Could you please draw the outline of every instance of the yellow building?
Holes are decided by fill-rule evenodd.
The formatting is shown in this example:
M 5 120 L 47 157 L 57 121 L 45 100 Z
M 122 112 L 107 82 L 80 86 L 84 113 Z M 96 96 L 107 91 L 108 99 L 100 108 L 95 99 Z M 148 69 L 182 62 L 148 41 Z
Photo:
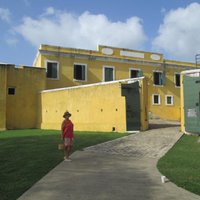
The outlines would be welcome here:
M 148 96 L 149 113 L 151 118 L 159 118 L 169 120 L 176 120 L 180 121 L 180 75 L 181 71 L 196 67 L 194 63 L 181 62 L 168 60 L 164 59 L 162 54 L 150 52 L 138 51 L 127 49 L 104 46 L 99 46 L 97 51 L 68 48 L 46 45 L 41 45 L 34 62 L 34 67 L 42 67 L 46 68 L 47 74 L 47 80 L 46 85 L 48 90 L 49 89 L 89 84 L 137 77 L 144 76 L 147 78 L 148 90 L 149 98 Z
M 76 124 L 76 130 L 90 130 L 113 131 L 146 130 L 148 127 L 148 113 L 151 118 L 159 118 L 169 120 L 181 120 L 180 95 L 180 72 L 196 67 L 194 63 L 165 60 L 162 54 L 156 53 L 104 46 L 99 46 L 97 51 L 61 47 L 46 45 L 41 45 L 34 62 L 34 67 L 25 67 L 27 66 L 15 67 L 14 65 L 0 64 L 0 129 L 41 128 L 51 128 L 60 129 L 60 122 L 62 119 L 62 113 L 68 108 L 73 114 L 73 119 Z
M 146 130 L 148 127 L 148 116 L 147 95 L 148 95 L 146 79 L 143 77 L 117 81 L 107 82 L 55 89 L 51 90 L 46 90 L 46 68 L 30 67 L 23 66 L 17 67 L 13 65 L 2 64 L 0 67 L 0 85 L 1 89 L 0 98 L 0 130 L 11 129 L 38 128 L 49 129 L 60 129 L 63 112 L 68 108 L 73 114 L 73 121 L 75 124 L 75 130 L 100 131 L 114 131 L 121 132 L 137 130 Z
M 107 131 L 109 132 L 114 131 L 118 132 L 135 131 L 145 130 L 148 129 L 148 114 L 147 97 L 148 95 L 146 81 L 144 77 L 138 78 L 115 81 L 77 86 L 47 90 L 43 90 L 41 93 L 41 102 L 42 108 L 40 116 L 41 116 L 41 129 L 60 129 L 62 120 L 63 120 L 62 116 L 67 108 L 72 114 L 72 120 L 75 125 L 75 130 L 82 131 Z
M 20 67 L 15 67 L 14 65 L 0 64 L 0 86 L 1 90 L 0 95 L 0 130 L 9 129 L 32 128 L 40 127 L 38 119 L 38 115 L 40 108 L 40 104 L 39 99 L 40 91 L 45 89 L 46 85 L 46 73 L 44 68 L 38 68 L 22 66 Z

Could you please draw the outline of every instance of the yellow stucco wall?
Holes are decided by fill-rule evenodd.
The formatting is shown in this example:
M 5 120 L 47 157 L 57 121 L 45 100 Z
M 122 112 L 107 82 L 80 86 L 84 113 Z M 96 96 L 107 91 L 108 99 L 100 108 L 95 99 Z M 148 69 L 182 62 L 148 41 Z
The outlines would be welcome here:
M 114 72 L 115 80 L 125 79 L 130 78 L 129 70 L 132 68 L 141 70 L 143 71 L 143 75 L 147 77 L 148 93 L 148 101 L 150 116 L 154 118 L 155 117 L 167 120 L 176 120 L 180 121 L 181 114 L 180 113 L 180 87 L 175 87 L 174 74 L 196 66 L 194 63 L 176 61 L 164 60 L 162 54 L 157 53 L 140 51 L 118 48 L 103 46 L 99 46 L 97 51 L 68 48 L 45 45 L 41 45 L 37 56 L 34 65 L 40 67 L 38 66 L 46 67 L 46 61 L 56 61 L 59 65 L 59 79 L 55 80 L 47 79 L 47 89 L 64 87 L 81 85 L 95 83 L 103 81 L 103 67 L 105 66 L 114 67 Z M 74 69 L 73 70 L 74 63 L 86 64 L 87 68 L 87 81 L 76 81 L 73 79 Z M 166 74 L 165 84 L 162 86 L 155 86 L 153 83 L 153 71 L 160 71 Z M 153 105 L 152 100 L 152 94 L 160 94 L 160 105 Z M 165 100 L 167 95 L 173 96 L 173 105 L 166 105 Z
M 150 71 L 147 73 L 149 89 L 149 104 L 148 102 L 150 112 L 153 113 L 154 117 L 158 117 L 162 119 L 171 120 L 176 120 L 180 121 L 180 116 L 181 118 L 180 111 L 180 87 L 175 87 L 174 80 L 174 73 L 180 73 L 182 69 L 174 68 L 162 68 L 158 70 L 161 71 L 165 73 L 166 75 L 165 84 L 162 86 L 154 86 L 152 78 L 152 70 L 156 70 L 157 69 L 152 67 Z M 154 94 L 159 94 L 161 99 L 160 100 L 160 105 L 154 105 L 152 101 L 152 95 Z M 173 96 L 173 105 L 166 105 L 166 96 L 169 96 Z
M 7 75 L 6 66 L 4 65 L 0 65 L 0 130 L 5 130 L 6 128 L 6 87 Z
M 39 100 L 39 92 L 45 88 L 45 69 L 41 68 L 25 67 L 20 67 L 16 68 L 13 66 L 9 66 L 5 69 L 7 69 L 7 83 L 6 87 L 8 88 L 10 87 L 15 88 L 15 95 L 8 95 L 7 93 L 6 100 L 6 125 L 7 129 L 13 129 L 32 128 L 36 128 L 38 124 Z
M 126 114 L 125 97 L 121 95 L 121 82 L 111 82 L 109 83 L 95 84 L 83 86 L 67 88 L 43 91 L 41 94 L 41 102 L 42 106 L 41 115 L 41 128 L 46 129 L 60 129 L 61 123 L 63 119 L 62 116 L 65 110 L 69 110 L 72 114 L 71 118 L 75 125 L 75 130 L 82 131 L 86 130 L 89 131 L 112 131 L 114 127 L 117 132 L 126 132 Z M 145 130 L 148 128 L 148 124 L 147 115 L 145 116 L 147 105 L 145 105 L 145 100 L 142 100 L 141 106 L 146 107 L 142 109 L 141 119 L 142 125 L 141 130 Z M 144 98 L 142 94 L 145 90 L 143 88 L 145 84 L 141 79 L 141 97 Z

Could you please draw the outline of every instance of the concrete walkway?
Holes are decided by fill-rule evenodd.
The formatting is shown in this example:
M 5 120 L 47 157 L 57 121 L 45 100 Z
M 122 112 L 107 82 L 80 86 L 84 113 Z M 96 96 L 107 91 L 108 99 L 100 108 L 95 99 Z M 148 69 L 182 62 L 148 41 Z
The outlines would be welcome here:
M 164 124 L 154 124 L 154 129 L 139 133 L 130 135 L 126 137 L 87 148 L 83 151 L 77 151 L 72 156 L 72 162 L 63 162 L 61 163 L 20 197 L 19 200 L 59 200 L 57 199 L 67 200 L 143 200 L 200 200 L 200 196 L 198 196 L 178 187 L 170 181 L 163 183 L 161 181 L 161 175 L 156 168 L 156 164 L 159 158 L 165 154 L 176 142 L 182 135 L 179 131 L 179 127 L 175 124 L 170 125 L 166 123 Z

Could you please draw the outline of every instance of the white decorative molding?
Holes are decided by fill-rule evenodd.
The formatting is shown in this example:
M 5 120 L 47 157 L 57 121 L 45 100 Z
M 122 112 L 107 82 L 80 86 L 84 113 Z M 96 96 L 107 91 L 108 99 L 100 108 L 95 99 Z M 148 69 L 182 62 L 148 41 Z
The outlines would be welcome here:
M 131 57 L 140 58 L 144 58 L 144 53 L 134 52 L 121 50 L 120 53 L 121 56 Z
M 197 73 L 186 74 L 187 76 L 194 77 L 200 77 L 200 72 L 195 72 Z
M 112 55 L 113 53 L 113 49 L 109 48 L 102 48 L 102 53 L 108 55 Z
M 181 74 L 185 75 L 188 74 L 194 74 L 199 73 L 200 75 L 200 69 L 193 69 L 189 70 L 186 70 L 181 72 Z
M 150 56 L 152 60 L 160 60 L 161 59 L 160 55 L 156 54 L 151 54 L 151 56 Z

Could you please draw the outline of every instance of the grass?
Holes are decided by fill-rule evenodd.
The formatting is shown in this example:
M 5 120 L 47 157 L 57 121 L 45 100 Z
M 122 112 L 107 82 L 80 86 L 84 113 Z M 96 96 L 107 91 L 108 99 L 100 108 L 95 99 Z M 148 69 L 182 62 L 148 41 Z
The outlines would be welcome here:
M 51 130 L 47 130 L 32 129 L 28 130 L 13 130 L 0 132 L 0 200 L 12 200 L 16 199 L 20 196 L 36 182 L 40 179 L 46 174 L 53 168 L 63 160 L 63 152 L 57 149 L 58 145 L 61 141 L 59 134 L 59 131 Z M 119 137 L 125 136 L 127 134 L 115 133 L 89 132 L 75 132 L 75 143 L 73 151 L 80 150 L 86 147 L 107 141 L 115 139 Z
M 192 136 L 184 135 L 170 151 L 163 157 L 159 160 L 157 166 L 160 172 L 165 175 L 169 180 L 173 182 L 178 186 L 183 188 L 196 194 L 200 195 L 200 144 L 198 141 L 199 137 L 195 136 Z

